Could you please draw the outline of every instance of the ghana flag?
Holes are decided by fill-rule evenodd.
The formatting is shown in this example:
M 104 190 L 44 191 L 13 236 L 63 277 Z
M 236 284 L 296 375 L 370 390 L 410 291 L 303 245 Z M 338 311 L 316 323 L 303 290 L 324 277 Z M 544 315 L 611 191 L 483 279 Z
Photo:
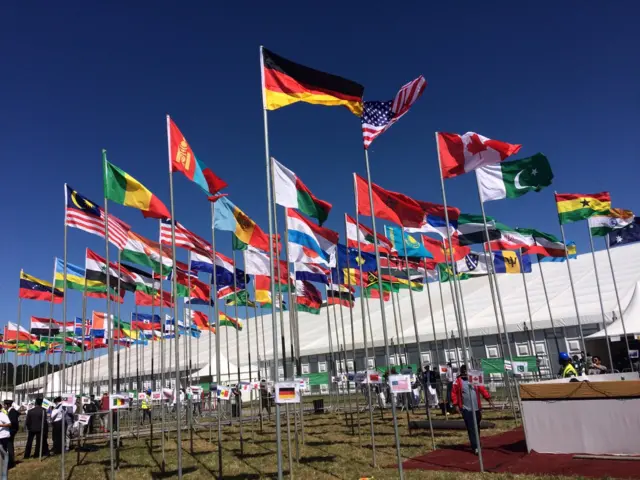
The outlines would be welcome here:
M 609 192 L 602 192 L 594 194 L 555 194 L 560 224 L 565 224 L 587 219 L 595 215 L 608 213 L 611 208 L 611 201 Z
M 363 86 L 353 81 L 292 62 L 262 47 L 261 52 L 262 79 L 263 89 L 263 102 L 265 110 L 274 110 L 298 102 L 303 102 L 328 106 L 344 106 L 357 116 L 361 116 L 363 111 L 362 99 L 364 90 Z

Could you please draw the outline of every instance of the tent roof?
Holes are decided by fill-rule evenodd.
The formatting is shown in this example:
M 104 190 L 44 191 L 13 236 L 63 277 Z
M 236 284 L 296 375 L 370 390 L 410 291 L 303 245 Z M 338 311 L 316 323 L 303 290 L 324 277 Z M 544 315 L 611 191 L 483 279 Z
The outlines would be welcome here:
M 298 311 L 301 355 L 326 354 L 329 350 L 327 327 L 327 310 L 330 315 L 333 348 L 346 343 L 348 349 L 352 344 L 351 312 L 353 316 L 355 348 L 363 348 L 363 321 L 359 297 L 352 310 L 337 306 L 323 307 L 320 316 Z M 452 332 L 459 338 L 453 307 L 450 283 L 441 284 L 444 307 L 441 303 L 440 284 L 433 283 L 422 292 L 412 292 L 420 341 L 433 341 L 435 331 L 437 339 L 441 340 Z M 629 308 L 624 320 L 640 319 L 636 312 L 640 307 L 640 293 L 636 293 L 640 279 L 640 243 L 610 249 L 623 310 Z M 460 282 L 463 294 L 469 336 L 490 335 L 498 331 L 487 277 L 480 277 Z M 570 326 L 578 324 L 566 262 L 546 262 L 541 264 L 548 293 L 555 327 Z M 603 322 L 595 279 L 592 255 L 585 253 L 570 262 L 582 325 Z M 508 332 L 521 331 L 530 326 L 522 274 L 501 274 L 498 279 Z M 251 336 L 250 342 L 253 376 L 256 377 L 256 327 L 259 327 L 260 359 L 265 358 L 262 339 L 264 335 L 267 359 L 272 356 L 272 330 L 270 310 L 265 310 L 262 316 L 244 322 L 245 327 L 239 334 L 239 362 L 244 371 L 248 371 L 248 355 L 247 334 Z M 534 329 L 551 328 L 551 323 L 538 265 L 534 263 L 532 273 L 525 275 Z M 614 309 L 618 311 L 607 251 L 595 252 L 606 318 L 610 323 Z M 399 307 L 398 328 L 407 343 L 414 342 L 415 336 L 409 291 L 403 289 L 399 295 Z M 210 355 L 209 350 L 209 333 L 204 331 L 199 339 L 192 338 L 192 369 L 201 369 L 202 375 L 208 375 Z M 372 330 L 375 345 L 384 345 L 380 301 L 376 299 L 364 299 L 365 311 L 371 314 L 371 327 L 367 324 L 367 335 L 369 343 Z M 135 369 L 136 349 L 142 357 L 142 373 L 147 374 L 151 372 L 152 349 L 155 372 L 160 371 L 160 343 L 130 348 L 131 366 Z M 222 375 L 227 374 L 226 339 L 228 335 L 228 348 L 230 359 L 236 359 L 236 335 L 232 327 L 221 328 L 222 360 Z M 393 313 L 395 302 L 385 302 L 387 333 L 390 340 L 398 343 Z M 100 356 L 96 361 L 95 379 L 105 379 L 109 373 L 105 354 Z M 283 312 L 287 357 L 290 351 L 289 338 L 289 312 Z M 216 373 L 214 335 L 211 339 L 211 372 Z M 180 344 L 181 363 L 184 364 L 184 351 L 186 338 L 182 337 Z M 165 367 L 170 365 L 170 348 L 165 344 Z M 233 362 L 228 365 L 232 380 L 238 366 Z M 79 378 L 80 366 L 68 370 L 67 379 L 71 379 L 71 371 L 76 368 L 75 378 Z M 278 346 L 280 351 L 280 318 L 277 312 Z M 120 350 L 122 372 L 125 348 Z M 36 379 L 32 385 L 42 385 L 42 379 Z M 344 338 L 341 327 L 343 321 L 345 329 Z M 341 333 L 336 337 L 336 325 Z M 171 351 L 172 362 L 176 353 Z M 433 321 L 430 313 L 433 309 Z
M 589 339 L 605 338 L 606 332 L 610 336 L 625 336 L 625 329 L 627 335 L 636 335 L 640 334 L 640 282 L 636 283 L 632 297 L 629 303 L 623 313 L 623 316 L 618 315 L 616 320 L 607 326 L 607 331 L 603 329 L 587 337 Z M 622 317 L 624 317 L 624 329 L 622 322 Z

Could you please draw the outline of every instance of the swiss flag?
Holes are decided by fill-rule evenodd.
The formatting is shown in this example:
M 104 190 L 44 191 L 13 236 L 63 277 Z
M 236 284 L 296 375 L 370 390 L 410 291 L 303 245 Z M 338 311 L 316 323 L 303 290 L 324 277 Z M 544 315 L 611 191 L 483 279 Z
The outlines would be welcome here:
M 520 150 L 521 146 L 487 138 L 474 132 L 468 132 L 462 135 L 449 133 L 437 133 L 440 166 L 444 178 L 451 178 L 472 171 L 483 166 L 499 163 Z

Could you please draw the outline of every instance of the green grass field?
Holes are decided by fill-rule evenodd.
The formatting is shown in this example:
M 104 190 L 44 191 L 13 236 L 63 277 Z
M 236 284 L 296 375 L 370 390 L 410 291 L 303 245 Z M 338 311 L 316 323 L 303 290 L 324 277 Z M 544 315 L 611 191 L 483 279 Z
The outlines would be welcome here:
M 395 445 L 390 411 L 386 411 L 384 422 L 377 411 L 375 416 L 377 467 L 372 466 L 372 453 L 369 432 L 369 415 L 365 411 L 359 415 L 360 432 L 358 436 L 357 418 L 354 414 L 355 435 L 351 435 L 351 427 L 346 424 L 344 415 L 330 413 L 305 415 L 304 445 L 299 434 L 299 461 L 296 461 L 294 430 L 291 420 L 293 476 L 300 479 L 355 479 L 370 477 L 381 479 L 397 478 Z M 277 472 L 274 422 L 265 421 L 263 434 L 259 432 L 258 421 L 244 425 L 244 455 L 240 457 L 240 437 L 237 425 L 223 427 L 223 458 L 224 478 L 243 479 L 274 478 Z M 150 437 L 125 439 L 120 452 L 120 467 L 117 475 L 128 480 L 156 478 L 177 478 L 176 448 L 175 431 L 165 443 L 166 471 L 161 470 L 162 459 L 160 436 L 156 430 L 152 448 Z M 217 429 L 213 428 L 213 444 L 209 442 L 209 426 L 203 426 L 194 433 L 193 454 L 190 450 L 189 432 L 183 432 L 183 471 L 185 478 L 198 479 L 216 477 L 218 470 Z M 66 478 L 99 480 L 110 478 L 109 448 L 101 440 L 98 450 L 91 452 L 68 452 L 65 457 Z M 51 457 L 42 461 L 34 460 L 23 461 L 9 473 L 12 480 L 60 479 L 60 457 Z M 428 430 L 408 434 L 406 413 L 399 413 L 402 457 L 406 459 L 431 451 L 431 438 Z M 508 419 L 509 411 L 486 412 L 486 419 L 495 421 L 498 428 L 483 431 L 483 435 L 494 435 L 515 427 L 514 421 Z M 448 472 L 406 471 L 406 479 L 428 478 L 475 478 L 483 475 Z M 436 431 L 437 447 L 467 442 L 466 431 Z M 289 470 L 289 458 L 287 454 L 286 424 L 283 420 L 283 465 L 286 476 Z M 493 478 L 513 478 L 532 479 L 537 477 L 487 474 Z M 426 419 L 425 412 L 416 412 L 411 419 Z M 16 452 L 19 460 L 23 457 L 20 447 Z

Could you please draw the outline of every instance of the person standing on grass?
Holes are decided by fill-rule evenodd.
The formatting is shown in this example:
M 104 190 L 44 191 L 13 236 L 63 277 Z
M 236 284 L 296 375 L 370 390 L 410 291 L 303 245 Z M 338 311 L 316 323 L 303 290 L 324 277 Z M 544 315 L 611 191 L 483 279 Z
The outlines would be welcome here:
M 4 408 L 0 408 L 0 444 L 5 451 L 9 456 L 9 463 L 12 463 L 14 460 L 11 456 L 12 449 L 10 449 L 11 435 L 11 422 L 8 415 L 7 416 L 7 412 Z
M 141 405 L 140 407 L 142 412 L 142 416 L 141 425 L 144 425 L 146 417 L 149 419 L 149 424 L 153 423 L 152 422 L 151 411 L 151 390 L 149 389 L 144 393 L 144 397 L 141 401 Z
M 479 437 L 482 414 L 481 396 L 493 406 L 493 404 L 489 393 L 484 386 L 471 384 L 468 380 L 466 364 L 460 367 L 460 373 L 453 385 L 452 392 L 452 399 L 454 406 L 458 408 L 464 420 L 473 452 L 477 455 L 479 447 L 476 436 L 476 425 L 477 427 L 477 433 Z
M 10 434 L 10 440 L 8 445 L 9 449 L 9 463 L 8 468 L 13 468 L 15 465 L 15 458 L 14 443 L 15 437 L 19 430 L 19 419 L 20 413 L 13 405 L 13 400 L 8 399 L 4 401 L 4 406 L 11 423 Z
M 53 451 L 53 455 L 61 455 L 63 447 L 62 424 L 62 420 L 66 413 L 64 408 L 62 405 L 62 397 L 58 396 L 53 400 L 55 405 L 52 411 L 51 416 L 52 429 Z
M 31 456 L 32 445 L 35 437 L 35 456 L 40 456 L 40 446 L 42 441 L 42 455 L 46 457 L 49 453 L 48 440 L 48 431 L 47 412 L 42 406 L 43 402 L 43 398 L 37 398 L 35 401 L 35 406 L 27 412 L 25 424 L 28 434 L 26 446 L 24 455 L 24 459 L 29 459 Z

